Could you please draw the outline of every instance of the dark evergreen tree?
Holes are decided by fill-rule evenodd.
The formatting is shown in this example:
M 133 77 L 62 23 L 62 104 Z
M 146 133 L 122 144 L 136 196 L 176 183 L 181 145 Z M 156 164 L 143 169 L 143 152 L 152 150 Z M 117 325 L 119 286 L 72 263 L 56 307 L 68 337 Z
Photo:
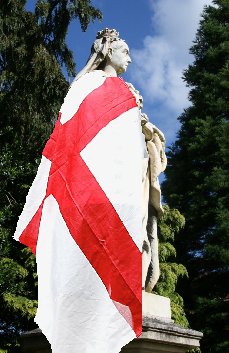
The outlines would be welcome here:
M 21 330 L 32 328 L 34 324 L 32 319 L 35 313 L 37 301 L 37 295 L 36 290 L 37 282 L 34 257 L 29 250 L 12 239 L 18 218 L 24 204 L 26 195 L 35 175 L 45 141 L 49 136 L 61 105 L 68 88 L 68 84 L 62 72 L 63 65 L 71 77 L 75 72 L 73 57 L 66 43 L 66 34 L 70 21 L 75 18 L 79 19 L 82 30 L 86 29 L 91 20 L 101 19 L 101 13 L 91 5 L 91 0 L 38 0 L 36 6 L 35 13 L 25 11 L 25 0 L 5 0 L 0 2 L 1 20 L 1 48 L 0 61 L 1 83 L 0 108 L 1 112 L 0 129 L 1 138 L 0 143 L 1 150 L 0 159 L 0 224 L 0 249 L 1 253 L 0 266 L 0 352 L 15 352 L 19 351 L 18 334 Z
M 205 8 L 195 42 L 191 49 L 195 60 L 184 73 L 184 78 L 190 89 L 189 97 L 191 105 L 180 117 L 181 126 L 178 136 L 169 153 L 169 164 L 166 171 L 166 179 L 163 186 L 163 192 L 166 202 L 172 207 L 178 208 L 185 217 L 186 225 L 183 231 L 176 238 L 176 246 L 178 259 L 188 268 L 190 283 L 184 291 L 186 291 L 186 304 L 188 310 L 191 327 L 204 331 L 204 337 L 201 344 L 203 353 L 229 352 L 229 208 L 229 127 L 228 123 L 229 99 L 229 0 L 215 0 L 213 5 Z

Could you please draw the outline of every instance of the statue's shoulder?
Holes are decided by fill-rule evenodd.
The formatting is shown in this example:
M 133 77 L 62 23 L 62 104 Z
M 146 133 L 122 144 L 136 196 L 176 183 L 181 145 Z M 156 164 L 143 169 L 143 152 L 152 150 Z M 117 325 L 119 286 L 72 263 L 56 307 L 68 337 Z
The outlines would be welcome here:
M 76 84 L 79 85 L 83 83 L 84 82 L 90 81 L 94 81 L 99 80 L 107 78 L 106 77 L 105 73 L 101 70 L 96 70 L 89 72 L 85 73 L 78 77 L 77 75 L 76 77 L 73 81 L 71 85 L 71 87 Z
M 101 70 L 97 70 L 84 74 L 79 77 L 76 77 L 72 83 L 71 84 L 68 91 L 67 96 L 69 95 L 73 95 L 81 97 L 81 96 L 85 98 L 87 94 L 91 93 L 93 90 L 101 86 L 104 82 L 106 78 Z

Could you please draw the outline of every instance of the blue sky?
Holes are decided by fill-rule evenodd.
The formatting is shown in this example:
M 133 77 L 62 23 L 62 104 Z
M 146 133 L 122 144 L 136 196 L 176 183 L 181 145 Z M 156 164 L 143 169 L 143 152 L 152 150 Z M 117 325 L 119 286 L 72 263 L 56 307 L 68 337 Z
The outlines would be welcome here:
M 212 0 L 92 0 L 92 4 L 103 12 L 103 21 L 90 24 L 87 31 L 83 33 L 80 28 L 79 23 L 75 20 L 70 26 L 68 36 L 68 44 L 74 55 L 77 71 L 83 67 L 89 55 L 91 46 L 98 31 L 106 27 L 115 28 L 130 47 L 132 62 L 123 78 L 130 82 L 139 90 L 143 97 L 143 111 L 148 114 L 150 121 L 164 132 L 168 146 L 175 141 L 176 135 L 179 125 L 177 118 L 188 105 L 188 90 L 181 77 L 185 68 L 193 61 L 193 57 L 188 53 L 194 39 L 204 5 L 212 4 Z M 26 5 L 29 10 L 33 9 L 34 0 L 29 0 Z

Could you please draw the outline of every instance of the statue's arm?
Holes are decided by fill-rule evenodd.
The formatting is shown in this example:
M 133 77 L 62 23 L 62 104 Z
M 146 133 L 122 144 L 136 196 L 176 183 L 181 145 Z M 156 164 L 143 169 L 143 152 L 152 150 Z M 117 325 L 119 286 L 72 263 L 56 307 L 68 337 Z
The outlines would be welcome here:
M 147 141 L 153 140 L 154 134 L 157 134 L 160 139 L 161 142 L 165 144 L 165 137 L 161 130 L 155 126 L 155 125 L 150 122 L 147 115 L 143 113 L 141 115 L 141 120 L 143 132 L 145 136 Z

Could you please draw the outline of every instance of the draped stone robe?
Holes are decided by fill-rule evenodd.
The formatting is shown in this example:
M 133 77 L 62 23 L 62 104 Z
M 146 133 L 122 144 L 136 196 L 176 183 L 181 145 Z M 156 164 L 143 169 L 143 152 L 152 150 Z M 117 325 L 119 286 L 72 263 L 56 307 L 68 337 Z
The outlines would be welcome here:
M 128 83 L 130 89 L 135 96 L 140 110 L 140 115 L 142 130 L 144 137 L 144 154 L 142 170 L 142 213 L 143 238 L 142 261 L 142 288 L 148 292 L 152 292 L 153 289 L 158 280 L 160 273 L 159 266 L 158 247 L 157 224 L 157 220 L 163 215 L 163 209 L 161 203 L 161 192 L 158 178 L 160 174 L 165 170 L 167 163 L 165 152 L 165 139 L 163 133 L 155 126 L 150 122 L 146 114 L 141 113 L 142 103 L 143 99 L 137 90 L 132 86 L 134 85 Z

